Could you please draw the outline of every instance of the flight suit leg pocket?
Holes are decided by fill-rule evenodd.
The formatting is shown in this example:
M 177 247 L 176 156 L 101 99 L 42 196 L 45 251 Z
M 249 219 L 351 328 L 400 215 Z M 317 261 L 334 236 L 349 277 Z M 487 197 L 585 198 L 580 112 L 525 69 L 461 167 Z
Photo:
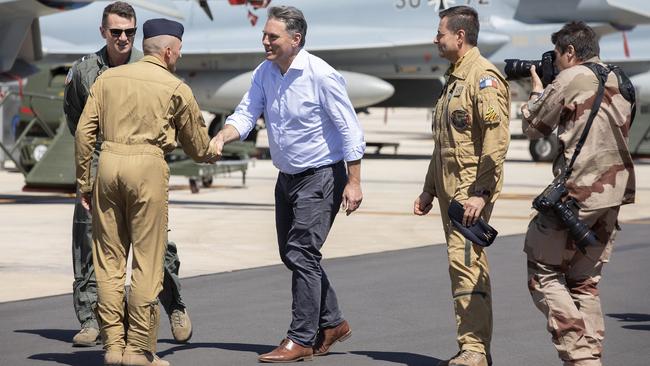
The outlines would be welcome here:
M 595 224 L 591 226 L 591 229 L 598 239 L 598 243 L 595 245 L 588 245 L 586 248 L 586 256 L 594 262 L 609 262 L 614 243 L 617 233 L 620 229 L 617 218 L 618 217 L 619 207 L 613 207 L 611 208 L 603 209 L 603 214 L 596 220 Z
M 157 347 L 158 331 L 160 319 L 160 313 L 159 302 L 157 299 L 148 304 L 149 316 L 149 328 L 147 334 L 147 350 L 155 355 Z

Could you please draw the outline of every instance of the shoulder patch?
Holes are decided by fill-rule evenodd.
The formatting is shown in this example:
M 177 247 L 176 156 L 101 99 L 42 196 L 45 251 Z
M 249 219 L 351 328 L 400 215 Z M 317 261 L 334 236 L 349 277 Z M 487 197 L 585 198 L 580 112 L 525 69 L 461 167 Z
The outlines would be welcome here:
M 481 90 L 490 87 L 497 88 L 498 90 L 498 82 L 497 78 L 491 75 L 485 75 L 480 78 L 479 83 L 479 90 Z
M 484 121 L 489 122 L 495 122 L 499 120 L 499 116 L 494 107 L 493 106 L 489 106 L 486 111 L 485 115 L 484 116 Z
M 65 79 L 65 85 L 67 85 L 71 82 L 73 74 L 73 67 L 71 67 L 68 72 Z
M 471 118 L 468 112 L 461 109 L 453 111 L 450 117 L 450 122 L 458 131 L 463 131 L 471 127 Z

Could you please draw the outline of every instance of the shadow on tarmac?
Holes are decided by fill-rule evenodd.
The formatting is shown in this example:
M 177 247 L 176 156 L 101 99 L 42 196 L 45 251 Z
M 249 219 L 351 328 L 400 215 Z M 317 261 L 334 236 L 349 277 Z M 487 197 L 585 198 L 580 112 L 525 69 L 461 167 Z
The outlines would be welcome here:
M 351 354 L 366 356 L 377 361 L 385 361 L 403 364 L 409 366 L 427 366 L 436 364 L 441 360 L 430 356 L 429 356 L 405 352 L 392 352 L 370 351 L 352 351 Z
M 414 366 L 435 365 L 439 356 L 454 354 L 456 349 L 455 324 L 449 287 L 447 252 L 443 244 L 416 248 L 324 260 L 329 276 L 337 286 L 346 317 L 355 328 L 355 335 L 330 357 L 320 357 L 313 363 L 323 366 L 382 366 L 399 365 Z M 193 311 L 196 343 L 178 344 L 173 341 L 169 328 L 161 325 L 158 354 L 175 365 L 209 365 L 248 366 L 257 364 L 256 356 L 275 349 L 274 335 L 283 332 L 288 322 L 287 310 L 291 305 L 288 287 L 290 275 L 283 265 L 265 267 L 186 278 L 182 280 L 184 295 Z M 647 355 L 650 326 L 650 284 L 642 270 L 650 260 L 648 237 L 650 223 L 623 224 L 614 249 L 614 260 L 607 265 L 607 272 L 600 284 L 607 332 L 604 365 L 648 366 Z M 526 257 L 522 250 L 524 235 L 500 236 L 489 249 L 494 305 L 494 333 L 492 352 L 498 366 L 527 366 L 558 365 L 559 361 L 545 327 L 544 318 L 532 304 L 526 286 Z M 71 308 L 70 294 L 0 304 L 0 365 L 23 366 L 46 365 L 101 365 L 101 346 L 86 351 L 72 348 L 69 342 L 76 330 L 70 330 L 71 325 L 78 323 Z
M 163 351 L 157 353 L 159 357 L 164 358 L 165 356 L 173 354 L 178 351 L 197 349 L 219 349 L 232 351 L 257 353 L 259 355 L 270 352 L 278 346 L 271 345 L 253 344 L 241 343 L 206 342 L 205 342 L 196 342 L 175 346 Z M 160 339 L 158 343 L 178 344 L 176 341 L 169 339 Z
M 74 366 L 83 365 L 99 365 L 103 363 L 103 350 L 99 349 L 98 350 L 88 351 L 80 351 L 60 353 L 47 353 L 35 354 L 28 357 L 29 360 L 50 361 L 59 364 Z
M 650 322 L 650 314 L 630 313 L 624 313 L 618 314 L 610 313 L 612 314 L 607 314 L 607 316 L 618 319 L 619 321 L 630 322 Z
M 636 313 L 621 313 L 619 314 L 607 314 L 607 316 L 618 319 L 621 322 L 648 322 L 648 324 L 642 324 L 624 325 L 620 326 L 625 329 L 635 330 L 650 331 L 650 314 Z
M 70 343 L 75 334 L 79 331 L 78 329 L 74 330 L 62 329 L 18 329 L 13 332 L 18 333 L 32 334 L 40 336 L 47 339 L 55 340 L 67 343 Z

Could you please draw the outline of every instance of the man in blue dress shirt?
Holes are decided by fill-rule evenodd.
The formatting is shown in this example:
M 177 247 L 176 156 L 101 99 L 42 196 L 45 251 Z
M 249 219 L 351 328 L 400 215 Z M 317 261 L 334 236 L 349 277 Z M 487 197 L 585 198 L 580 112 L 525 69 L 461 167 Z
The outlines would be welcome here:
M 328 353 L 333 343 L 347 339 L 351 334 L 350 325 L 343 319 L 334 290 L 320 262 L 322 255 L 320 251 L 340 206 L 349 214 L 358 208 L 362 200 L 360 181 L 360 164 L 365 148 L 363 133 L 345 88 L 345 82 L 341 75 L 324 61 L 302 49 L 305 43 L 307 24 L 302 12 L 293 6 L 270 7 L 262 38 L 266 59 L 254 71 L 250 88 L 233 114 L 227 120 L 224 128 L 212 139 L 220 155 L 224 144 L 237 139 L 244 139 L 254 127 L 257 119 L 263 112 L 268 131 L 270 151 L 274 165 L 280 170 L 275 188 L 276 226 L 280 256 L 285 265 L 292 271 L 292 321 L 287 336 L 276 349 L 259 357 L 260 362 L 288 362 L 304 360 Z

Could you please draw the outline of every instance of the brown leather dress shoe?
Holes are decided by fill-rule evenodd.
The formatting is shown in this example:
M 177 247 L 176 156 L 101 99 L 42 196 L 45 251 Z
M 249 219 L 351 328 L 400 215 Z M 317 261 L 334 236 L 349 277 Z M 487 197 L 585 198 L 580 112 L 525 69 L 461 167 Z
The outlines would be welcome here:
M 305 347 L 298 344 L 289 339 L 284 339 L 277 348 L 270 352 L 259 356 L 258 360 L 261 362 L 278 363 L 286 363 L 300 361 L 311 361 L 313 358 L 313 352 L 311 347 Z
M 338 325 L 334 327 L 320 329 L 313 349 L 314 356 L 319 356 L 324 355 L 328 353 L 335 342 L 342 342 L 348 339 L 351 335 L 351 329 L 348 322 L 345 320 Z

